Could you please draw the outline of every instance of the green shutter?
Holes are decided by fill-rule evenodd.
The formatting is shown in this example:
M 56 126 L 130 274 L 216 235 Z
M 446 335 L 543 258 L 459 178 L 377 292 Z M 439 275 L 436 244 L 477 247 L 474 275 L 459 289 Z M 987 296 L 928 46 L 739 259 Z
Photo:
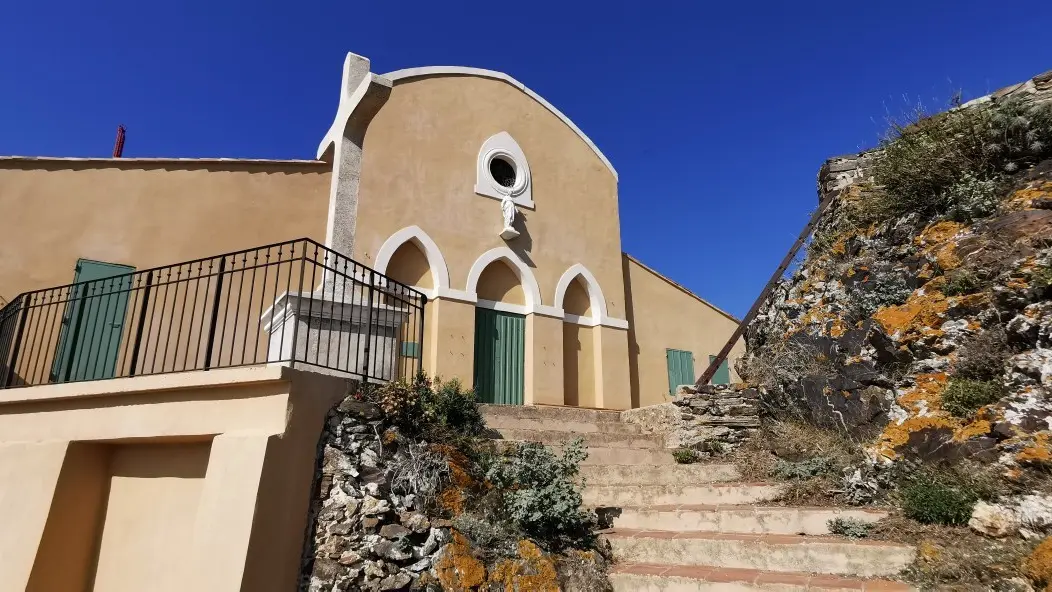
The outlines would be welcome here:
M 51 381 L 64 382 L 110 378 L 114 377 L 122 337 L 132 280 L 133 267 L 81 259 L 77 263 L 74 280 L 61 322 L 59 344 L 52 370 Z
M 474 367 L 474 383 L 480 402 L 497 404 L 518 405 L 523 404 L 524 382 L 525 316 L 487 309 L 476 308 L 476 319 Z
M 730 384 L 730 376 L 728 360 L 724 359 L 721 363 L 710 382 L 711 384 L 718 385 L 723 385 Z M 716 356 L 710 354 L 709 359 L 710 365 L 716 358 Z
M 678 386 L 695 384 L 694 371 L 693 356 L 692 352 L 688 351 L 672 349 L 666 349 L 669 384 L 669 392 L 674 394 Z
M 419 343 L 406 341 L 401 343 L 401 354 L 403 357 L 415 359 L 420 357 L 420 350 Z

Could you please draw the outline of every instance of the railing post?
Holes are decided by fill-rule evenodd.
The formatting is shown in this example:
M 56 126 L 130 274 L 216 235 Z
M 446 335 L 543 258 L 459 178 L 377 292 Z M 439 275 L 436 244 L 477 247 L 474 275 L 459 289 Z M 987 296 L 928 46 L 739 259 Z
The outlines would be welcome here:
M 25 324 L 29 308 L 27 298 L 25 295 L 17 297 L 22 308 L 19 314 L 19 318 L 12 347 L 12 353 L 10 363 L 7 369 L 4 381 L 4 388 L 8 388 L 12 385 L 20 349 L 21 341 Z
M 302 245 L 300 273 L 299 274 L 299 284 L 295 300 L 290 293 L 286 297 L 286 308 L 295 306 L 292 317 L 293 323 L 292 337 L 290 359 L 290 367 L 295 367 L 295 363 L 297 359 L 299 316 L 300 299 L 303 292 L 303 283 L 305 275 L 305 267 L 308 244 L 306 241 L 301 241 Z M 305 344 L 303 362 L 306 362 L 307 348 Z M 289 314 L 285 314 L 285 319 L 289 318 Z M 308 325 L 308 341 L 309 339 L 309 323 Z M 283 320 L 283 324 L 288 321 Z
M 146 275 L 146 283 L 142 295 L 140 307 L 140 312 L 136 331 L 129 376 L 135 376 L 137 369 L 137 365 L 146 318 L 146 314 L 149 304 L 152 287 L 152 278 L 153 272 L 149 271 Z
M 375 273 L 370 267 L 369 272 L 369 282 L 367 286 L 368 296 L 368 307 L 366 313 L 366 325 L 365 329 L 366 341 L 364 351 L 364 360 L 363 377 L 367 380 L 371 377 L 370 355 L 372 332 L 373 297 L 375 285 Z
M 220 299 L 223 283 L 223 276 L 225 272 L 225 266 L 226 256 L 222 256 L 220 260 L 214 297 L 207 345 L 204 363 L 204 369 L 209 370 L 211 366 L 211 359 L 213 351 L 215 334 L 220 303 Z
M 426 317 L 426 306 L 428 299 L 426 294 L 421 294 L 419 302 L 419 330 L 417 351 L 418 350 L 416 374 L 423 372 L 423 359 L 425 348 L 424 337 Z

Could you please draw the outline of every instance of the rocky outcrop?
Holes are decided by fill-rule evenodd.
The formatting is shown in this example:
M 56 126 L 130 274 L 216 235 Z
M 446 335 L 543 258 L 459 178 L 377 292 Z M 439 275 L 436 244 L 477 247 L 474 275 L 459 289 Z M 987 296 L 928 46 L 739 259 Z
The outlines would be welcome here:
M 330 414 L 320 447 L 321 463 L 312 514 L 313 536 L 304 558 L 304 576 L 300 589 L 312 592 L 328 592 L 336 590 L 386 591 L 416 589 L 439 589 L 437 567 L 441 557 L 449 555 L 453 537 L 449 521 L 429 519 L 418 496 L 392 484 L 395 468 L 411 455 L 412 443 L 404 441 L 397 432 L 385 426 L 382 412 L 377 406 L 348 397 Z
M 807 257 L 793 275 L 779 284 L 746 333 L 749 356 L 740 373 L 759 389 L 761 409 L 771 414 L 791 416 L 843 431 L 869 445 L 874 460 L 886 462 L 905 457 L 928 459 L 975 458 L 1012 464 L 1042 464 L 1052 460 L 1048 442 L 1052 413 L 1052 209 L 1052 161 L 1037 162 L 1025 170 L 1012 170 L 998 181 L 997 207 L 980 217 L 924 217 L 916 212 L 877 219 L 857 216 L 862 206 L 882 197 L 873 175 L 884 154 L 876 150 L 829 160 L 818 175 L 818 196 L 829 205 L 817 226 Z M 980 104 L 1022 97 L 1033 105 L 1052 101 L 1052 71 L 974 102 Z M 980 395 L 997 392 L 991 400 Z
M 724 452 L 738 445 L 759 427 L 758 404 L 758 390 L 738 385 L 708 385 L 696 389 L 689 386 L 681 386 L 672 402 L 634 409 L 622 412 L 620 421 L 639 425 L 645 433 L 664 434 L 666 448 L 689 448 L 704 452 Z

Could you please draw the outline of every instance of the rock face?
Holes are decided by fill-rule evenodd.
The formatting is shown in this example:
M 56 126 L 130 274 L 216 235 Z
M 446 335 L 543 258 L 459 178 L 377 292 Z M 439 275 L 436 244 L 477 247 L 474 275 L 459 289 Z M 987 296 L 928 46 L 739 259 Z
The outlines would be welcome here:
M 739 385 L 709 385 L 697 390 L 688 386 L 681 386 L 672 402 L 634 409 L 622 412 L 620 421 L 640 425 L 644 432 L 664 434 L 666 448 L 690 448 L 706 452 L 723 452 L 738 445 L 759 427 L 758 406 L 758 390 Z
M 382 411 L 374 405 L 349 397 L 330 414 L 322 439 L 315 500 L 312 508 L 313 536 L 305 551 L 300 591 L 323 592 L 348 590 L 381 591 L 441 589 L 437 581 L 436 564 L 453 538 L 448 522 L 429 520 L 415 496 L 391 485 L 393 468 L 405 454 L 406 442 L 384 425 Z
M 790 416 L 840 430 L 870 444 L 874 459 L 886 463 L 909 455 L 932 460 L 969 457 L 1009 463 L 1036 464 L 1052 461 L 1049 430 L 1052 423 L 1052 214 L 1052 161 L 1047 160 L 1005 178 L 996 211 L 967 223 L 945 218 L 922 220 L 917 213 L 859 225 L 858 207 L 882 195 L 872 176 L 882 154 L 871 152 L 829 160 L 818 175 L 819 198 L 829 202 L 804 263 L 777 287 L 746 333 L 749 354 L 739 373 L 758 389 L 761 410 L 775 415 Z M 1052 73 L 1004 91 L 1039 101 L 1052 100 Z M 977 395 L 974 383 L 961 383 L 961 378 L 996 386 L 994 401 Z

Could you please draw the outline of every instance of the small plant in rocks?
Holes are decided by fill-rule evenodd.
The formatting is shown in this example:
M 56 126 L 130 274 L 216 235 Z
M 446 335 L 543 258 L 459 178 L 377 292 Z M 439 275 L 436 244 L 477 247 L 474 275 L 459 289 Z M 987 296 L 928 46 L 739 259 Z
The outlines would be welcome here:
M 678 464 L 691 464 L 699 462 L 701 459 L 701 454 L 693 449 L 677 449 L 672 451 L 672 456 Z
M 998 382 L 967 379 L 953 378 L 949 382 L 942 396 L 942 408 L 958 417 L 969 417 L 984 406 L 996 402 L 1003 395 L 1003 388 Z
M 871 523 L 855 518 L 842 518 L 838 517 L 827 521 L 827 527 L 830 533 L 856 539 L 867 537 L 870 531 L 874 527 Z
M 805 480 L 814 477 L 828 474 L 832 472 L 834 468 L 833 462 L 829 459 L 822 457 L 817 457 L 795 462 L 779 460 L 775 466 L 773 471 L 773 475 L 778 478 L 789 480 Z
M 901 484 L 899 494 L 904 516 L 925 524 L 962 525 L 967 523 L 971 516 L 974 505 L 980 497 L 967 483 L 952 483 L 944 477 L 931 473 L 920 473 L 910 478 Z

